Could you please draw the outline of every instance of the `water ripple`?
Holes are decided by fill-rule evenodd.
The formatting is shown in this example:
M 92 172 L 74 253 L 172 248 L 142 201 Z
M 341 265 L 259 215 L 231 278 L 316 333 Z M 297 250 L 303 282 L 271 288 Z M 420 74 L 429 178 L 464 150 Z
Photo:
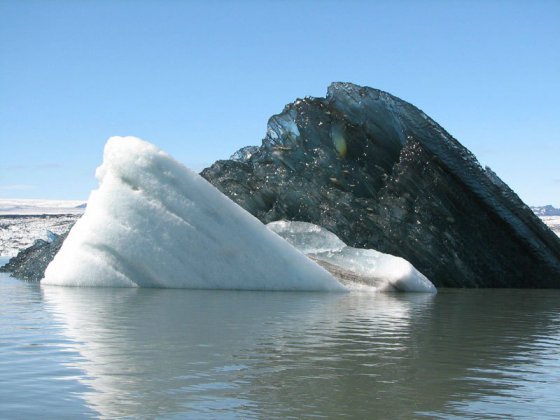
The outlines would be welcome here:
M 0 377 L 7 386 L 0 387 L 0 417 L 108 417 L 279 418 L 284 417 L 485 418 L 559 417 L 560 411 L 557 396 L 560 390 L 560 291 L 491 291 L 443 290 L 436 296 L 353 293 L 342 295 L 300 293 L 44 288 L 4 277 L 0 279 Z

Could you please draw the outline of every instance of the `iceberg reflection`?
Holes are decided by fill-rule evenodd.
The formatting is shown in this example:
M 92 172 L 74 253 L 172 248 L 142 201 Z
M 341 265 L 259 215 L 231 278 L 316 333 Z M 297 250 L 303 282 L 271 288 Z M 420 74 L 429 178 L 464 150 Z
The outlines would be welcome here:
M 237 417 L 307 417 L 311 416 L 367 418 L 372 412 L 391 418 L 407 418 L 423 414 L 429 417 L 468 416 L 482 412 L 508 414 L 509 401 L 537 401 L 554 409 L 558 387 L 554 386 L 558 363 L 560 302 L 558 293 L 520 290 L 443 290 L 436 295 L 350 292 L 345 294 L 270 292 L 245 292 L 145 289 L 66 288 L 43 287 L 42 291 L 47 309 L 54 314 L 79 357 L 67 362 L 74 372 L 84 372 L 78 379 L 89 391 L 80 394 L 88 406 L 103 417 L 128 416 L 134 417 L 191 416 L 196 418 Z M 530 414 L 531 405 L 517 406 L 514 412 L 522 416 Z
M 345 336 L 348 324 L 359 318 L 367 324 L 359 333 L 363 340 L 381 336 L 391 330 L 392 337 L 406 336 L 413 316 L 429 307 L 432 295 L 415 295 L 408 299 L 364 293 L 334 294 L 311 293 L 197 291 L 189 290 L 76 288 L 44 287 L 42 291 L 47 307 L 64 326 L 65 333 L 83 358 L 68 363 L 86 373 L 79 379 L 91 390 L 83 396 L 88 406 L 104 416 L 155 416 L 176 413 L 194 413 L 198 416 L 215 416 L 222 411 L 235 412 L 240 416 L 257 414 L 262 401 L 253 391 L 274 372 L 293 368 L 290 355 L 302 348 L 318 353 L 306 362 L 320 365 L 328 348 L 335 348 L 348 340 Z M 406 346 L 404 341 L 392 347 Z M 291 364 L 279 362 L 278 356 Z M 263 385 L 265 389 L 274 384 Z

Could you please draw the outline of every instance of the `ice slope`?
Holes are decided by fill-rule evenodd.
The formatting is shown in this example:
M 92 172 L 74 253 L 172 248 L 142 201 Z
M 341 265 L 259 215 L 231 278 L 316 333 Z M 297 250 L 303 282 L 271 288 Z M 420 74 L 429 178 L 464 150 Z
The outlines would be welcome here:
M 154 287 L 211 289 L 345 291 L 344 287 L 325 270 L 306 257 L 198 175 L 182 165 L 153 145 L 133 137 L 113 137 L 108 140 L 104 152 L 104 160 L 96 174 L 101 186 L 92 192 L 84 215 L 71 230 L 60 251 L 47 268 L 42 284 L 73 286 Z
M 359 288 L 363 286 L 369 286 L 382 291 L 426 292 L 435 293 L 436 289 L 434 285 L 408 261 L 402 258 L 376 251 L 372 249 L 359 249 L 348 246 L 334 234 L 325 229 L 311 223 L 284 221 L 278 221 L 267 224 L 268 228 L 284 238 L 301 251 L 327 268 L 345 284 L 349 288 Z

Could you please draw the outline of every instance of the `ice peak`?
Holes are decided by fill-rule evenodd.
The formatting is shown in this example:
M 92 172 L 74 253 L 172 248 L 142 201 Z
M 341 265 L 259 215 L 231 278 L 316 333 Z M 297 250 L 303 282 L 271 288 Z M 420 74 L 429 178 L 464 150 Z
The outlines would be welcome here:
M 105 147 L 104 160 L 97 172 L 100 185 L 91 195 L 84 215 L 74 226 L 56 257 L 47 268 L 43 284 L 74 286 L 163 287 L 210 289 L 291 290 L 321 290 L 344 291 L 344 287 L 327 272 L 268 229 L 259 221 L 229 199 L 200 176 L 182 165 L 152 144 L 133 137 L 112 137 Z

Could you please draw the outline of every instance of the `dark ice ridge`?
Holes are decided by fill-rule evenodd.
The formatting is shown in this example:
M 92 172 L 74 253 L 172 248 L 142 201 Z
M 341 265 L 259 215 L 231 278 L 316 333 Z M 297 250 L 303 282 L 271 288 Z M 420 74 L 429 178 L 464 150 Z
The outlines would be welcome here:
M 438 287 L 560 287 L 560 241 L 499 177 L 488 168 L 483 169 L 473 155 L 434 121 L 416 107 L 385 92 L 348 83 L 334 83 L 328 88 L 327 97 L 298 99 L 269 120 L 267 134 L 260 148 L 244 148 L 228 161 L 218 161 L 201 174 L 232 199 L 265 223 L 282 219 L 310 222 L 328 228 L 350 246 L 373 249 L 403 257 L 411 262 Z
M 329 229 L 350 246 L 374 249 L 406 258 L 438 287 L 560 287 L 560 240 L 490 168 L 483 169 L 473 155 L 441 127 L 416 107 L 385 92 L 348 83 L 334 83 L 328 88 L 327 97 L 298 99 L 269 120 L 267 133 L 260 147 L 251 146 L 238 150 L 230 160 L 218 161 L 200 174 L 241 206 L 265 223 L 282 219 L 310 222 Z M 62 243 L 63 237 L 53 243 L 22 251 L 8 270 L 18 277 L 39 280 Z

